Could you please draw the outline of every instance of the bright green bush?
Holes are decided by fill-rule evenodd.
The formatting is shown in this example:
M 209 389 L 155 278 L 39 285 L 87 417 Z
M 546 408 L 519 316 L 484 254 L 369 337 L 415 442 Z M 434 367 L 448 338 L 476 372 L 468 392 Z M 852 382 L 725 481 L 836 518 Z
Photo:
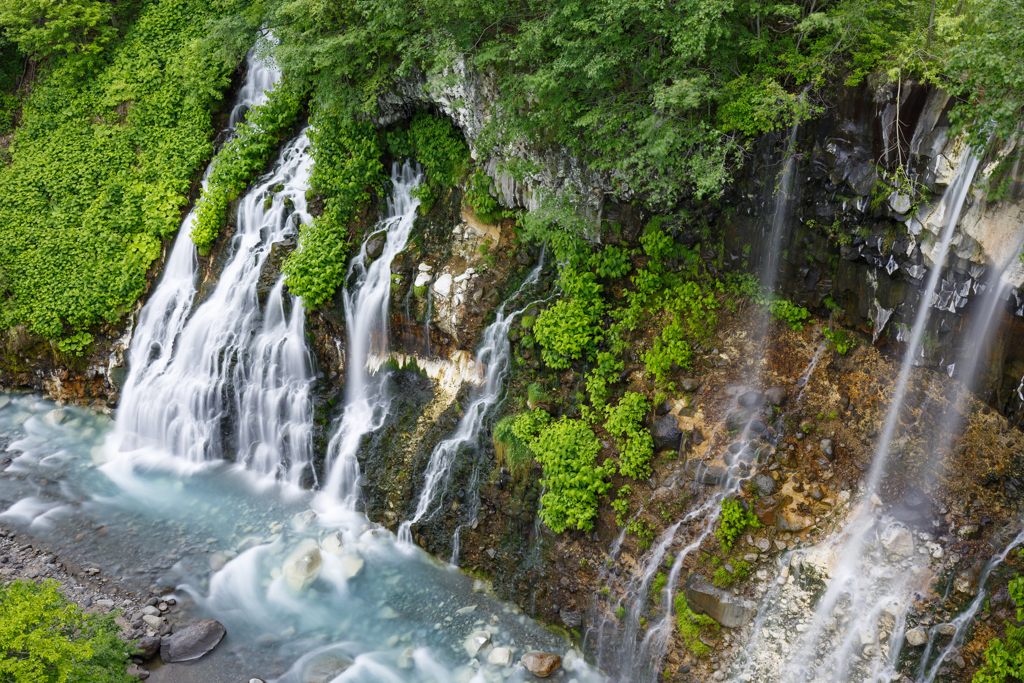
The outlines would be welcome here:
M 102 54 L 74 51 L 53 54 L 24 104 L 10 152 L 10 166 L 0 163 L 0 269 L 5 279 L 0 310 L 0 330 L 23 323 L 33 332 L 57 340 L 67 340 L 97 323 L 118 321 L 145 290 L 148 266 L 161 254 L 161 243 L 179 227 L 190 186 L 211 153 L 211 108 L 229 82 L 227 76 L 240 55 L 229 65 L 195 47 L 206 35 L 206 22 L 217 16 L 218 6 L 203 0 L 184 5 L 176 0 L 154 0 L 135 6 L 138 13 L 122 25 L 123 34 L 106 44 Z
M 612 485 L 604 480 L 615 472 L 612 465 L 597 465 L 595 461 L 601 446 L 590 425 L 585 420 L 576 420 L 563 416 L 559 421 L 551 421 L 549 416 L 542 411 L 521 414 L 512 429 L 513 433 L 526 440 L 529 447 L 543 467 L 543 477 L 540 483 L 547 489 L 542 498 L 541 518 L 548 527 L 558 534 L 570 528 L 590 530 L 597 512 L 598 500 Z
M 737 500 L 730 498 L 726 498 L 721 501 L 721 517 L 720 526 L 716 533 L 725 551 L 730 551 L 737 537 L 748 527 L 757 528 L 761 526 L 757 518 L 751 510 L 745 510 L 742 504 Z
M 197 203 L 190 237 L 201 253 L 207 253 L 225 224 L 230 203 L 237 200 L 254 179 L 263 172 L 278 146 L 293 127 L 305 99 L 303 94 L 290 87 L 287 81 L 282 81 L 270 92 L 265 102 L 250 109 L 244 122 L 236 127 L 236 134 L 215 157 L 207 185 Z
M 597 317 L 593 308 L 580 299 L 562 299 L 539 314 L 534 327 L 534 334 L 537 341 L 541 346 L 544 363 L 553 369 L 568 369 L 573 361 L 586 357 L 594 348 Z
M 731 572 L 724 566 L 718 568 L 713 575 L 712 584 L 720 588 L 730 588 L 736 583 L 744 580 L 749 576 L 750 564 L 741 560 L 730 560 L 729 564 L 734 568 Z
M 0 661 L 0 683 L 134 683 L 137 679 L 126 674 L 132 647 L 118 638 L 119 629 L 111 616 L 102 617 L 82 614 L 76 605 L 69 604 L 52 581 L 37 584 L 25 581 L 16 581 L 0 589 L 0 651 L 6 654 Z
M 989 642 L 984 653 L 985 663 L 974 675 L 972 683 L 1009 683 L 1024 680 L 1024 627 L 1018 626 L 1007 621 L 1005 639 L 995 638 Z M 1016 606 L 1016 621 L 1024 620 L 1024 577 L 1018 576 L 1010 581 L 1008 587 L 1011 598 Z
M 0 0 L 0 25 L 4 30 L 7 38 L 16 43 L 22 52 L 42 58 L 56 51 L 65 52 L 94 53 L 101 51 L 106 44 L 116 37 L 116 29 L 111 22 L 118 5 L 100 0 L 63 0 L 56 2 L 41 0 Z
M 826 339 L 835 349 L 841 355 L 846 355 L 856 344 L 856 340 L 851 337 L 844 329 L 838 329 L 834 331 L 830 330 L 824 330 L 824 335 Z
M 522 479 L 529 470 L 534 457 L 526 441 L 518 436 L 515 431 L 515 425 L 520 415 L 509 415 L 498 421 L 493 430 L 493 441 L 497 463 L 507 468 L 514 480 L 518 481 Z
M 461 134 L 447 118 L 440 118 L 421 111 L 414 115 L 408 130 L 408 142 L 412 155 L 422 164 L 428 180 L 433 189 L 438 190 L 455 186 L 464 172 L 469 159 L 469 150 Z
M 650 410 L 649 402 L 644 395 L 636 392 L 627 392 L 615 407 L 608 410 L 608 418 L 604 428 L 616 438 L 620 450 L 619 470 L 622 475 L 643 480 L 651 475 L 651 460 L 653 453 L 653 438 L 649 429 L 644 428 L 643 421 Z
M 373 191 L 380 191 L 386 179 L 380 159 L 384 151 L 380 138 L 371 124 L 357 122 L 318 108 L 308 133 L 311 141 L 311 152 L 315 163 L 310 178 L 310 187 L 324 198 L 324 212 L 300 230 L 298 249 L 290 255 L 284 265 L 289 290 L 302 297 L 307 306 L 318 306 L 331 299 L 344 280 L 349 243 L 348 224 L 360 209 L 368 203 Z
M 782 321 L 788 324 L 790 328 L 796 331 L 802 330 L 805 321 L 810 317 L 810 313 L 806 309 L 795 304 L 783 298 L 779 297 L 773 299 L 769 305 L 770 312 L 775 319 Z
M 498 200 L 490 194 L 494 182 L 483 171 L 477 170 L 467 179 L 464 197 L 465 203 L 469 205 L 478 219 L 486 223 L 494 223 L 503 216 Z

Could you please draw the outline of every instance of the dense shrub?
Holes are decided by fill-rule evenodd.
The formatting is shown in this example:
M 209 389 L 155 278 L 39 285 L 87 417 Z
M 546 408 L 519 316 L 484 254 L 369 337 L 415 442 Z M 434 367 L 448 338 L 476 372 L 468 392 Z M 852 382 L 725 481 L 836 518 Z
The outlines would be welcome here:
M 202 0 L 185 5 L 175 0 L 154 0 L 138 6 L 138 15 L 98 53 L 75 49 L 50 56 L 47 69 L 23 104 L 20 124 L 14 135 L 10 166 L 0 163 L 0 271 L 3 275 L 0 329 L 23 323 L 36 333 L 58 340 L 71 339 L 96 323 L 118 320 L 144 291 L 147 268 L 161 254 L 161 243 L 178 229 L 191 182 L 211 152 L 211 108 L 220 95 L 240 54 L 230 64 L 197 46 L 206 34 L 206 22 L 217 16 L 218 5 Z
M 112 615 L 103 617 L 82 614 L 76 605 L 70 604 L 58 591 L 54 582 L 35 583 L 16 581 L 0 589 L 0 649 L 5 655 L 0 661 L 0 683 L 134 683 L 136 679 L 125 674 L 133 647 L 118 638 L 119 630 Z
M 303 298 L 307 305 L 316 306 L 328 301 L 342 283 L 346 270 L 346 258 L 349 246 L 348 224 L 360 209 L 368 203 L 374 191 L 380 191 L 386 180 L 380 160 L 383 151 L 380 139 L 370 123 L 359 123 L 323 110 L 318 110 L 309 132 L 315 164 L 310 179 L 310 187 L 324 197 L 324 212 L 300 230 L 299 248 L 287 259 L 284 268 L 289 289 Z
M 643 421 L 650 409 L 649 401 L 643 394 L 627 391 L 618 404 L 608 410 L 608 419 L 604 427 L 609 433 L 616 437 L 620 452 L 619 472 L 625 476 L 640 479 L 648 478 L 651 473 L 651 458 L 653 454 L 653 438 L 651 432 L 643 426 Z

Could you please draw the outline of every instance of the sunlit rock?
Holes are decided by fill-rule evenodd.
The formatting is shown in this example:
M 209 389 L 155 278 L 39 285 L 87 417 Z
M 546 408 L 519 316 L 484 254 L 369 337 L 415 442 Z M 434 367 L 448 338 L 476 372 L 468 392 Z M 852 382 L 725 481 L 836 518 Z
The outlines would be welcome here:
M 318 578 L 322 560 L 319 547 L 315 545 L 303 544 L 289 559 L 285 564 L 283 570 L 287 584 L 292 590 L 297 592 L 306 588 Z

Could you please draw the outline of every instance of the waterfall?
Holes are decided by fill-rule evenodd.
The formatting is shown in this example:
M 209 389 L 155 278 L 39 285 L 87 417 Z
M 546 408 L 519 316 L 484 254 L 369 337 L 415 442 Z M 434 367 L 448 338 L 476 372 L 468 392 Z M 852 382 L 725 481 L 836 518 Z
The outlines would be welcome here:
M 863 484 L 862 498 L 844 532 L 834 540 L 798 554 L 793 565 L 811 563 L 827 581 L 827 589 L 815 603 L 809 622 L 797 625 L 798 636 L 791 654 L 780 664 L 766 664 L 772 646 L 762 642 L 761 633 L 770 633 L 782 624 L 793 625 L 784 601 L 764 600 L 757 622 L 771 625 L 761 629 L 746 649 L 747 665 L 739 676 L 769 676 L 792 682 L 825 678 L 836 681 L 852 679 L 875 680 L 895 666 L 905 620 L 905 597 L 913 588 L 914 572 L 901 564 L 888 567 L 886 551 L 879 548 L 874 535 L 901 534 L 899 523 L 883 517 L 873 508 L 881 506 L 877 494 L 890 454 L 893 440 L 906 397 L 911 370 L 915 367 L 937 287 L 953 236 L 979 161 L 968 154 L 943 200 L 946 204 L 946 220 L 933 264 L 920 298 L 908 344 L 870 470 Z M 776 670 L 752 672 L 753 668 L 767 665 Z M 857 655 L 861 648 L 868 648 L 866 657 Z M 907 560 L 912 567 L 916 559 Z
M 144 449 L 165 450 L 187 462 L 196 463 L 233 457 L 259 472 L 299 483 L 311 460 L 312 412 L 308 394 L 312 377 L 310 360 L 304 344 L 304 312 L 298 299 L 285 295 L 280 276 L 266 297 L 266 311 L 260 306 L 261 277 L 275 246 L 293 239 L 299 225 L 307 220 L 305 193 L 312 162 L 304 133 L 284 147 L 272 172 L 262 177 L 238 205 L 237 229 L 227 246 L 228 260 L 211 294 L 197 307 L 197 261 L 189 233 L 193 218 L 191 213 L 183 222 L 162 279 L 141 312 L 129 355 L 129 370 L 111 442 L 115 450 L 126 452 Z M 240 96 L 239 107 L 259 102 L 280 75 L 251 56 L 248 78 Z M 229 418 L 237 418 L 234 431 Z
M 247 62 L 248 68 L 245 80 L 238 94 L 237 101 L 229 116 L 228 131 L 233 131 L 236 125 L 244 121 L 245 116 L 250 108 L 266 102 L 268 92 L 275 86 L 283 74 L 263 59 L 259 59 L 255 49 L 251 49 L 247 54 Z
M 348 336 L 348 345 L 345 362 L 347 371 L 345 407 L 334 434 L 329 442 L 327 455 L 328 471 L 324 493 L 329 503 L 340 502 L 349 509 L 354 509 L 359 499 L 359 464 L 356 456 L 363 436 L 381 426 L 387 413 L 388 399 L 379 376 L 370 376 L 365 367 L 370 354 L 383 354 L 387 348 L 387 326 L 391 284 L 391 261 L 405 249 L 419 206 L 419 199 L 413 196 L 413 191 L 421 181 L 421 174 L 409 161 L 401 166 L 394 164 L 391 175 L 393 195 L 388 201 L 386 218 L 381 223 L 387 237 L 382 254 L 372 261 L 367 254 L 368 237 L 351 263 L 343 296 Z
M 1012 550 L 1024 543 L 1024 530 L 1021 530 L 1002 551 L 988 561 L 981 572 L 978 582 L 978 593 L 967 608 L 950 622 L 955 628 L 955 633 L 933 662 L 928 666 L 929 656 L 934 647 L 936 632 L 934 628 L 930 629 L 928 641 L 915 679 L 917 683 L 933 683 L 942 665 L 950 654 L 959 651 L 964 642 L 968 628 L 973 622 L 976 615 L 989 597 L 985 585 L 992 573 L 1005 559 Z
M 786 148 L 782 169 L 778 177 L 778 184 L 773 195 L 770 236 L 767 249 L 762 255 L 762 263 L 760 269 L 760 284 L 763 291 L 770 296 L 774 290 L 780 267 L 779 259 L 783 251 L 783 246 L 789 233 L 789 217 L 794 198 L 793 186 L 797 167 L 795 149 L 799 128 L 799 121 L 792 125 Z
M 485 329 L 481 343 L 477 351 L 477 361 L 485 367 L 485 382 L 465 411 L 453 435 L 441 442 L 434 448 L 424 475 L 424 482 L 413 518 L 400 524 L 399 539 L 412 543 L 411 525 L 421 521 L 430 513 L 435 497 L 440 495 L 442 500 L 433 508 L 434 512 L 440 509 L 451 468 L 461 447 L 475 445 L 491 408 L 499 401 L 510 364 L 511 348 L 508 338 L 509 329 L 512 323 L 528 306 L 506 315 L 505 310 L 508 304 L 515 299 L 528 287 L 536 283 L 544 266 L 543 250 L 537 264 L 514 294 L 498 308 L 494 322 Z

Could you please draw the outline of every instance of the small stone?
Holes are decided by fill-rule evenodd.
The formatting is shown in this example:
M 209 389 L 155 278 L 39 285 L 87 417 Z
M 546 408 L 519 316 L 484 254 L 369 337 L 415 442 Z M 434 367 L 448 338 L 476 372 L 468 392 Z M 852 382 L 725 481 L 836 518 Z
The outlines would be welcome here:
M 951 637 L 956 634 L 957 628 L 953 623 L 940 623 L 933 627 L 933 630 L 937 635 L 945 637 Z
M 144 680 L 148 678 L 150 674 L 150 672 L 135 665 L 127 667 L 126 673 L 127 675 L 136 677 L 140 679 L 140 680 Z
M 582 615 L 577 611 L 572 611 L 562 610 L 560 613 L 560 617 L 567 628 L 574 629 L 580 628 L 582 624 Z
M 693 378 L 684 378 L 680 380 L 680 385 L 683 391 L 689 392 L 693 392 L 697 390 L 700 386 L 700 382 Z
M 773 406 L 780 406 L 784 405 L 788 397 L 788 392 L 782 386 L 775 386 L 768 389 L 765 393 L 765 397 L 768 403 Z
M 907 527 L 898 522 L 892 522 L 882 532 L 880 539 L 883 546 L 889 554 L 901 557 L 910 557 L 914 555 L 915 551 L 913 536 Z
M 286 582 L 291 589 L 297 592 L 306 588 L 316 580 L 319 575 L 322 560 L 319 547 L 315 546 L 306 548 L 300 548 L 284 566 L 284 571 Z
M 907 644 L 913 647 L 919 647 L 927 643 L 928 639 L 926 631 L 920 627 L 917 627 L 910 629 L 906 632 L 905 636 Z
M 293 519 L 294 522 L 297 527 L 301 528 L 309 526 L 315 520 L 317 513 L 313 510 L 308 510 L 295 515 Z
M 343 551 L 342 532 L 339 531 L 334 533 L 330 534 L 321 541 L 320 546 L 323 551 L 333 554 L 339 554 Z
M 165 622 L 161 617 L 145 614 L 142 618 L 143 622 L 149 627 L 154 630 L 158 630 L 164 626 Z
M 738 402 L 741 407 L 748 408 L 759 408 L 763 405 L 765 398 L 761 392 L 751 390 L 741 394 L 738 398 Z
M 976 537 L 980 529 L 979 525 L 975 524 L 967 524 L 969 525 L 964 525 L 958 528 L 957 533 L 958 537 L 962 540 L 967 540 Z
M 528 671 L 534 675 L 541 678 L 547 677 L 560 668 L 561 664 L 561 658 L 559 655 L 547 653 L 539 651 L 530 651 L 523 655 L 520 661 Z
M 456 610 L 456 614 L 461 615 L 466 615 L 471 613 L 475 611 L 478 605 L 470 605 Z
M 664 415 L 656 420 L 651 430 L 655 451 L 670 450 L 678 450 L 681 440 L 682 435 L 677 418 L 672 415 Z
M 305 666 L 300 680 L 304 683 L 329 683 L 351 667 L 353 663 L 347 656 L 331 653 L 326 653 L 316 658 Z
M 141 610 L 143 614 L 147 614 L 153 616 L 160 616 L 160 611 L 158 607 L 146 605 Z
M 413 668 L 413 661 L 414 649 L 411 647 L 407 647 L 399 656 L 397 662 L 398 668 L 402 670 L 408 670 Z
M 488 654 L 488 663 L 497 666 L 510 666 L 513 660 L 513 653 L 511 649 L 507 647 L 494 647 Z
M 762 474 L 758 474 L 753 477 L 753 485 L 760 496 L 771 496 L 775 491 L 777 487 L 776 482 L 769 476 Z
M 464 644 L 466 650 L 470 657 L 475 657 L 490 641 L 490 632 L 479 630 L 472 633 L 468 636 Z
M 831 462 L 834 458 L 834 454 L 833 443 L 831 439 L 822 439 L 820 442 L 820 448 L 823 455 Z

